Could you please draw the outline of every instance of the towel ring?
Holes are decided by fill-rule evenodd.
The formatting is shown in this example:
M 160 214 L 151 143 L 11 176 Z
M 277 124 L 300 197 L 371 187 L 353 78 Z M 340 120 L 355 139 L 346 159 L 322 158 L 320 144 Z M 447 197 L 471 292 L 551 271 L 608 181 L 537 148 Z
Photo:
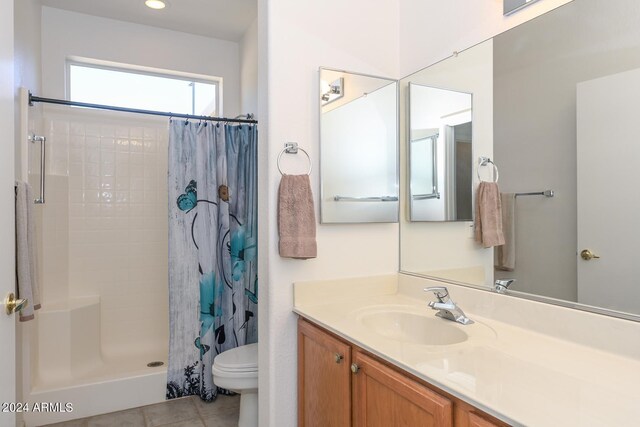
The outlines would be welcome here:
M 303 152 L 306 156 L 309 162 L 309 167 L 307 175 L 310 175 L 312 170 L 312 164 L 310 156 L 306 150 L 298 146 L 298 143 L 294 142 L 288 142 L 290 143 L 285 143 L 285 147 L 279 154 L 277 158 L 277 166 L 278 170 L 282 175 L 286 175 L 282 170 L 280 163 L 281 158 L 284 153 L 291 154 L 297 154 L 299 150 Z
M 479 164 L 477 170 L 477 176 L 479 181 L 481 182 L 483 181 L 481 177 L 480 176 L 480 167 L 485 166 L 488 164 L 492 165 L 494 170 L 494 174 L 495 178 L 494 178 L 493 182 L 497 183 L 499 179 L 499 171 L 497 166 L 490 158 L 486 157 L 480 157 L 479 160 Z

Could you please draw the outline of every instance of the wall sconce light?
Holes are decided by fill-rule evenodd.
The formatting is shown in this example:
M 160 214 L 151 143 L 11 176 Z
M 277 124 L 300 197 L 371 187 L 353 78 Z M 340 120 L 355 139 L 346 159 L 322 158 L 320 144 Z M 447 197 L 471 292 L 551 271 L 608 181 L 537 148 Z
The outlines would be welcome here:
M 506 16 L 514 13 L 525 7 L 530 5 L 534 3 L 539 0 L 504 0 L 504 4 L 503 13 Z
M 328 84 L 326 81 L 321 81 L 320 85 L 321 105 L 323 106 L 336 100 L 344 96 L 344 78 L 340 78 Z

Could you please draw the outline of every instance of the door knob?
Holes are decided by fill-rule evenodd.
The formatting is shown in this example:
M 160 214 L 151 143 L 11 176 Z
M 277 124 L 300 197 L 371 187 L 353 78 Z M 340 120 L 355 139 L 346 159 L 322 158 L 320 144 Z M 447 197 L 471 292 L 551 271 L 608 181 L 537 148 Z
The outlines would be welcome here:
M 339 363 L 343 360 L 343 356 L 341 354 L 337 353 L 335 353 L 334 358 L 335 358 L 335 362 L 338 363 Z
M 353 363 L 351 366 L 351 371 L 355 374 L 357 374 L 358 373 L 360 368 L 359 367 L 356 363 Z
M 9 293 L 5 299 L 4 303 L 7 315 L 11 315 L 13 313 L 21 310 L 27 306 L 28 302 L 26 299 L 16 299 L 14 293 Z
M 595 258 L 596 259 L 600 258 L 600 256 L 596 255 L 588 249 L 585 249 L 580 252 L 581 259 L 588 261 Z

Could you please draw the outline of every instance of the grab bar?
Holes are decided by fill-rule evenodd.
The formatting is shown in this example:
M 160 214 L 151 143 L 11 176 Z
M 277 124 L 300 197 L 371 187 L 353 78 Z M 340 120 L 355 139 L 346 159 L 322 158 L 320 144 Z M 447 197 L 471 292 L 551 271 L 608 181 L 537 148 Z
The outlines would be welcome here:
M 421 200 L 436 199 L 440 199 L 441 196 L 439 192 L 435 192 L 437 193 L 427 194 L 416 194 L 412 196 L 413 200 Z
M 33 134 L 29 136 L 29 141 L 33 143 L 40 142 L 41 146 L 40 167 L 40 197 L 34 200 L 35 204 L 45 204 L 45 169 L 46 149 L 45 147 L 46 137 Z
M 356 197 L 342 196 L 336 195 L 334 197 L 334 201 L 341 201 L 364 202 L 381 202 L 398 201 L 398 196 L 384 196 L 362 197 Z

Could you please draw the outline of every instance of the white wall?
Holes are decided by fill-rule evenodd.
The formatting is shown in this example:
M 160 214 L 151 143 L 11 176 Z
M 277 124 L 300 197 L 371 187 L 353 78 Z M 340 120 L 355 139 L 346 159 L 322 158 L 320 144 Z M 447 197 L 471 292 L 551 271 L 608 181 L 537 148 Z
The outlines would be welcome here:
M 258 21 L 257 17 L 245 33 L 240 44 L 240 67 L 241 89 L 241 114 L 253 113 L 257 118 L 258 103 Z
M 4 201 L 0 206 L 0 273 L 0 294 L 3 300 L 7 292 L 15 292 L 14 213 L 14 205 L 10 202 L 14 197 L 13 191 L 14 175 L 14 68 L 13 0 L 0 0 L 0 58 L 0 148 L 3 152 L 0 156 L 0 199 Z M 9 344 L 0 346 L 0 358 L 3 368 L 0 372 L 0 402 L 8 402 L 15 401 L 16 394 L 15 352 L 15 316 L 8 317 L 3 313 L 0 319 L 0 341 Z M 15 414 L 0 412 L 0 425 L 15 425 Z M 4 304 L 1 309 L 4 313 Z
M 453 51 L 460 51 L 568 2 L 573 0 L 547 0 L 538 2 L 508 17 L 503 17 L 503 2 L 499 0 L 484 1 L 472 0 L 400 0 L 400 75 L 407 75 L 451 55 Z
M 260 142 L 260 231 L 261 296 L 260 317 L 260 414 L 261 426 L 287 427 L 296 425 L 297 404 L 296 391 L 296 317 L 293 313 L 293 281 L 397 272 L 397 224 L 317 225 L 318 259 L 303 261 L 280 258 L 277 251 L 276 198 L 280 175 L 276 168 L 276 159 L 285 142 L 296 141 L 309 152 L 313 163 L 312 183 L 318 216 L 319 177 L 318 68 L 324 66 L 395 78 L 398 74 L 398 6 L 395 0 L 381 0 L 374 3 L 365 0 L 310 2 L 291 0 L 259 0 L 260 50 L 260 83 L 267 85 L 260 90 L 260 127 L 262 134 Z M 268 65 L 264 55 L 268 47 Z
M 47 7 L 43 7 L 42 18 L 42 65 L 43 75 L 42 96 L 57 98 L 65 98 L 65 62 L 69 55 L 170 70 L 223 77 L 223 115 L 233 117 L 240 113 L 240 60 L 239 45 L 236 43 L 142 25 L 81 14 Z
M 28 88 L 33 92 L 38 94 L 41 90 L 41 6 L 39 0 L 14 0 L 14 8 L 15 60 L 14 64 L 15 85 L 16 89 L 22 87 Z M 21 111 L 18 104 L 18 97 L 16 92 L 15 124 L 16 128 L 16 153 L 20 153 L 15 157 L 16 171 L 17 177 L 27 176 L 23 174 L 22 155 L 26 145 L 21 139 L 20 129 L 21 123 Z

